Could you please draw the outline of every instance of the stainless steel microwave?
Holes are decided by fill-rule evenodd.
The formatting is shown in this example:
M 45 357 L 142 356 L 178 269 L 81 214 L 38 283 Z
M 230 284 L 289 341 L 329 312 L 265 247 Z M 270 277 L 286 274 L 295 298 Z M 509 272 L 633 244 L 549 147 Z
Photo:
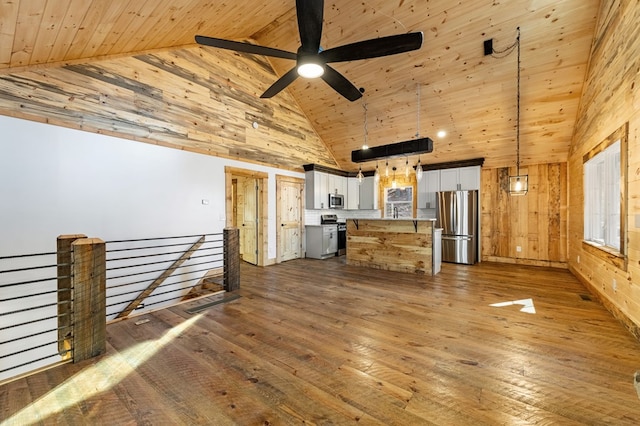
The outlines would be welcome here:
M 329 200 L 328 205 L 330 209 L 343 209 L 344 207 L 344 196 L 340 194 L 329 194 Z

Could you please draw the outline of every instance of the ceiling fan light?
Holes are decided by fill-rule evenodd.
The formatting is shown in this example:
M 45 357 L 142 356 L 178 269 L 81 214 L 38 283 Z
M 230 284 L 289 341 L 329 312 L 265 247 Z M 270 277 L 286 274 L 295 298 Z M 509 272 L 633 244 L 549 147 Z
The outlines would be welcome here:
M 321 77 L 324 73 L 324 67 L 317 63 L 311 62 L 303 63 L 298 64 L 297 71 L 300 77 L 307 78 L 316 78 Z

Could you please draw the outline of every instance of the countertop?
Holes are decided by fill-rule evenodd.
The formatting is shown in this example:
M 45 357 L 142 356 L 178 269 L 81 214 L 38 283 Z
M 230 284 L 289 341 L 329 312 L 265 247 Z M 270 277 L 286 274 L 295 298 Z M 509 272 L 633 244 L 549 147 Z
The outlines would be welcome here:
M 434 222 L 437 220 L 434 218 L 355 218 L 351 219 L 347 219 L 347 221 L 353 220 L 364 221 L 410 221 L 429 222 Z

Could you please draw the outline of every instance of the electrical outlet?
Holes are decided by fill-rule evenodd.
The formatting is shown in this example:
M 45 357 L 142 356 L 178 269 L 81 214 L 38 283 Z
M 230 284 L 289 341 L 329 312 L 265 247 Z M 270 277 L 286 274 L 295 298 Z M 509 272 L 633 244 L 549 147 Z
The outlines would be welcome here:
M 521 252 L 522 250 L 521 246 L 516 246 L 516 252 Z
M 484 50 L 484 54 L 485 56 L 490 55 L 493 53 L 493 39 L 487 39 L 489 40 L 485 40 L 483 44 Z

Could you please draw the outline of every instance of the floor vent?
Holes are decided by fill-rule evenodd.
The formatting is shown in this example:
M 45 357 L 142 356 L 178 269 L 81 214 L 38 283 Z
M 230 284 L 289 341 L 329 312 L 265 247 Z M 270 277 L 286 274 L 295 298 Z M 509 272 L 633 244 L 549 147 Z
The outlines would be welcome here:
M 587 294 L 580 294 L 580 298 L 585 301 L 592 301 L 591 296 Z

